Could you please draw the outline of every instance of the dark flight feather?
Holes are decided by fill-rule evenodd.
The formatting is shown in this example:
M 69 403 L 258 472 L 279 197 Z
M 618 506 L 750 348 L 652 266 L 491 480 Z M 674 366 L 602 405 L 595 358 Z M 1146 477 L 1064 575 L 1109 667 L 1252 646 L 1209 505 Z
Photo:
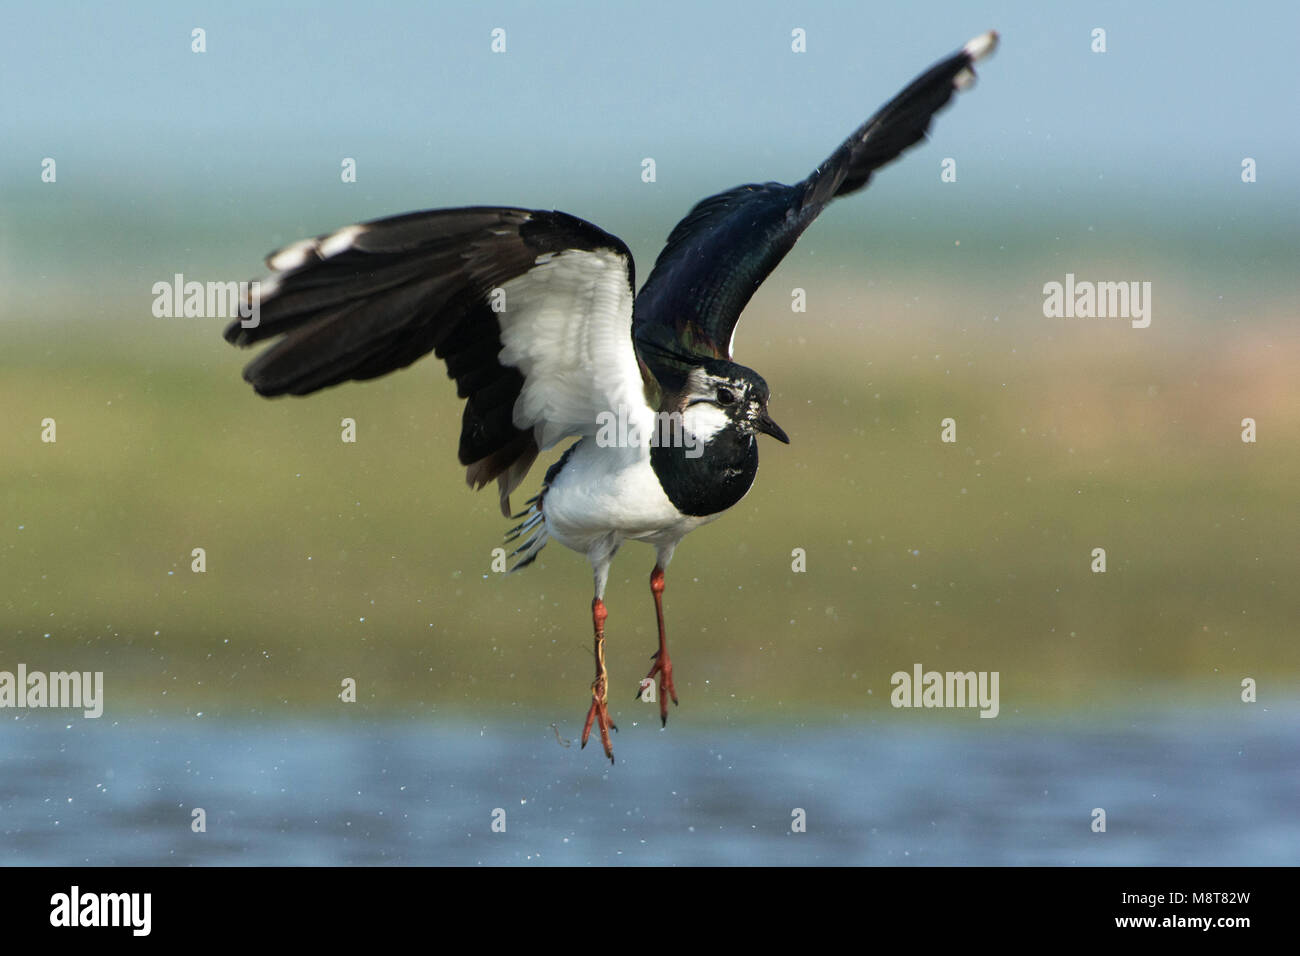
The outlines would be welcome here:
M 858 129 L 806 179 L 791 186 L 775 182 L 739 186 L 701 201 L 673 229 L 634 305 L 634 334 L 639 350 L 661 382 L 671 381 L 684 365 L 697 364 L 700 357 L 731 359 L 730 342 L 741 312 L 759 286 L 793 246 L 801 234 L 832 199 L 864 188 L 874 171 L 892 161 L 925 136 L 934 114 L 949 102 L 954 92 L 973 80 L 972 64 L 993 49 L 997 35 L 986 34 L 924 72 Z
M 474 488 L 498 479 L 502 511 L 509 517 L 509 497 L 539 453 L 532 430 L 515 428 L 512 412 L 525 380 L 518 369 L 500 364 L 501 330 L 489 300 L 492 290 L 532 269 L 540 255 L 575 250 L 611 249 L 626 260 L 629 288 L 634 288 L 632 256 L 623 242 L 587 222 L 564 213 L 497 207 L 468 207 L 415 213 L 374 221 L 287 247 L 266 259 L 275 273 L 262 288 L 258 303 L 259 324 L 247 329 L 237 320 L 225 329 L 226 340 L 241 347 L 284 336 L 245 367 L 244 376 L 261 396 L 304 395 L 347 381 L 375 378 L 406 366 L 432 351 L 444 361 L 465 405 L 458 455 Z

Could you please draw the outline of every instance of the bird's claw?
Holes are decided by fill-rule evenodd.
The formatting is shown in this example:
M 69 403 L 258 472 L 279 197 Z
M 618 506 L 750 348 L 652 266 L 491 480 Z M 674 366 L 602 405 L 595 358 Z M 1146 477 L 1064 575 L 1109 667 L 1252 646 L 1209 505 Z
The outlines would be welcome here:
M 588 712 L 581 737 L 581 747 L 586 748 L 594 722 L 597 726 L 604 751 L 612 765 L 614 762 L 612 744 L 609 734 L 610 730 L 617 731 L 617 727 L 609 717 L 607 707 L 607 692 L 605 679 L 599 678 L 592 683 L 592 692 L 593 700 Z
M 641 682 L 638 699 L 648 684 L 652 683 L 655 677 L 659 676 L 659 699 L 661 722 L 661 726 L 666 726 L 668 710 L 667 702 L 670 697 L 675 707 L 678 703 L 672 676 L 673 669 L 671 659 L 665 650 L 656 652 L 651 656 L 654 663 L 646 676 Z

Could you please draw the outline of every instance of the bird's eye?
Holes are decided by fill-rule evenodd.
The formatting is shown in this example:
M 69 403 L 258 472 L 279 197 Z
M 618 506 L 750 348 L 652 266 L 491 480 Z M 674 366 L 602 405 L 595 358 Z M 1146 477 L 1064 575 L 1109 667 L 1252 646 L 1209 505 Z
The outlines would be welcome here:
M 725 388 L 719 388 L 717 391 L 717 402 L 721 405 L 731 405 L 735 400 L 735 396 L 732 390 Z

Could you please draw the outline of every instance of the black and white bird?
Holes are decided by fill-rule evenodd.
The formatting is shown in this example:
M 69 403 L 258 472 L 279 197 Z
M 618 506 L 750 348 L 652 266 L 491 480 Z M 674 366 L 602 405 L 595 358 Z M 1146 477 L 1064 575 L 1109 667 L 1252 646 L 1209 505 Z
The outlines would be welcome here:
M 304 395 L 350 380 L 371 379 L 405 367 L 431 351 L 444 362 L 465 403 L 458 455 L 475 490 L 497 480 L 502 514 L 511 517 L 510 497 L 541 452 L 572 436 L 577 438 L 550 469 L 512 534 L 518 569 L 532 562 L 550 538 L 587 556 L 594 571 L 593 619 L 595 674 L 582 740 L 585 747 L 594 723 L 612 763 L 604 644 L 604 593 L 612 559 L 624 541 L 645 541 L 657 550 L 650 582 L 658 620 L 659 646 L 642 687 L 658 677 L 660 714 L 666 724 L 668 699 L 677 702 L 663 619 L 664 573 L 682 537 L 735 505 L 750 489 L 758 468 L 757 434 L 790 441 L 768 412 L 769 387 L 758 373 L 731 360 L 734 328 L 754 292 L 830 200 L 864 188 L 872 174 L 925 136 L 933 115 L 974 80 L 973 64 L 994 50 L 998 35 L 989 31 L 928 69 L 856 131 L 807 178 L 791 186 L 772 182 L 737 187 L 701 201 L 675 226 L 640 293 L 635 292 L 633 258 L 622 240 L 581 219 L 561 212 L 483 206 L 425 211 L 364 223 L 291 245 L 267 257 L 272 274 L 244 305 L 256 309 L 257 323 L 236 321 L 225 330 L 226 340 L 242 347 L 279 337 L 246 367 L 244 377 L 261 396 Z

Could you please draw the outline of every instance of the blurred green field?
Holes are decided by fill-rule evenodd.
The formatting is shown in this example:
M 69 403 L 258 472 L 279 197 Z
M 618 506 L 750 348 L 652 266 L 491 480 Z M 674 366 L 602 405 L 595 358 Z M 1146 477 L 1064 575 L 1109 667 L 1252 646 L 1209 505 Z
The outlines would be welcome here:
M 789 314 L 790 267 L 783 266 L 753 302 L 737 337 L 737 357 L 769 379 L 773 414 L 794 440 L 789 448 L 765 440 L 758 483 L 739 507 L 684 541 L 669 572 L 666 608 L 682 712 L 720 719 L 888 708 L 889 674 L 920 661 L 926 668 L 1001 671 L 1002 710 L 1101 707 L 1152 695 L 1191 703 L 1236 698 L 1242 676 L 1258 678 L 1262 701 L 1294 691 L 1300 660 L 1295 647 L 1300 413 L 1295 382 L 1300 343 L 1289 305 L 1251 301 L 1246 312 L 1194 296 L 1180 303 L 1166 281 L 1151 329 L 1135 331 L 1123 320 L 1044 320 L 1032 285 L 1011 298 L 997 282 L 863 282 L 833 271 L 811 288 L 807 315 Z M 378 382 L 346 385 L 306 400 L 262 401 L 238 377 L 247 358 L 219 340 L 219 321 L 151 319 L 144 309 L 56 326 L 5 323 L 0 391 L 0 639 L 5 667 L 104 670 L 112 705 L 161 712 L 241 713 L 330 707 L 343 677 L 357 678 L 361 708 L 425 712 L 535 706 L 577 721 L 591 676 L 588 566 L 554 542 L 530 570 L 506 577 L 488 570 L 504 529 L 493 493 L 471 494 L 454 458 L 461 410 L 439 364 L 431 360 Z M 655 644 L 648 547 L 629 543 L 617 558 L 609 589 L 608 659 L 618 707 L 628 706 Z M 1258 444 L 1241 443 L 1241 418 L 1258 420 Z M 940 419 L 957 419 L 957 443 L 939 442 Z M 340 442 L 341 418 L 357 419 L 358 443 Z M 1093 547 L 1107 549 L 1108 573 L 1090 573 Z M 40 443 L 40 421 L 57 420 L 57 444 Z M 189 570 L 194 547 L 206 548 L 207 573 Z M 807 573 L 791 572 L 793 548 L 806 549 Z M 515 503 L 531 495 L 545 465 L 537 466 Z

